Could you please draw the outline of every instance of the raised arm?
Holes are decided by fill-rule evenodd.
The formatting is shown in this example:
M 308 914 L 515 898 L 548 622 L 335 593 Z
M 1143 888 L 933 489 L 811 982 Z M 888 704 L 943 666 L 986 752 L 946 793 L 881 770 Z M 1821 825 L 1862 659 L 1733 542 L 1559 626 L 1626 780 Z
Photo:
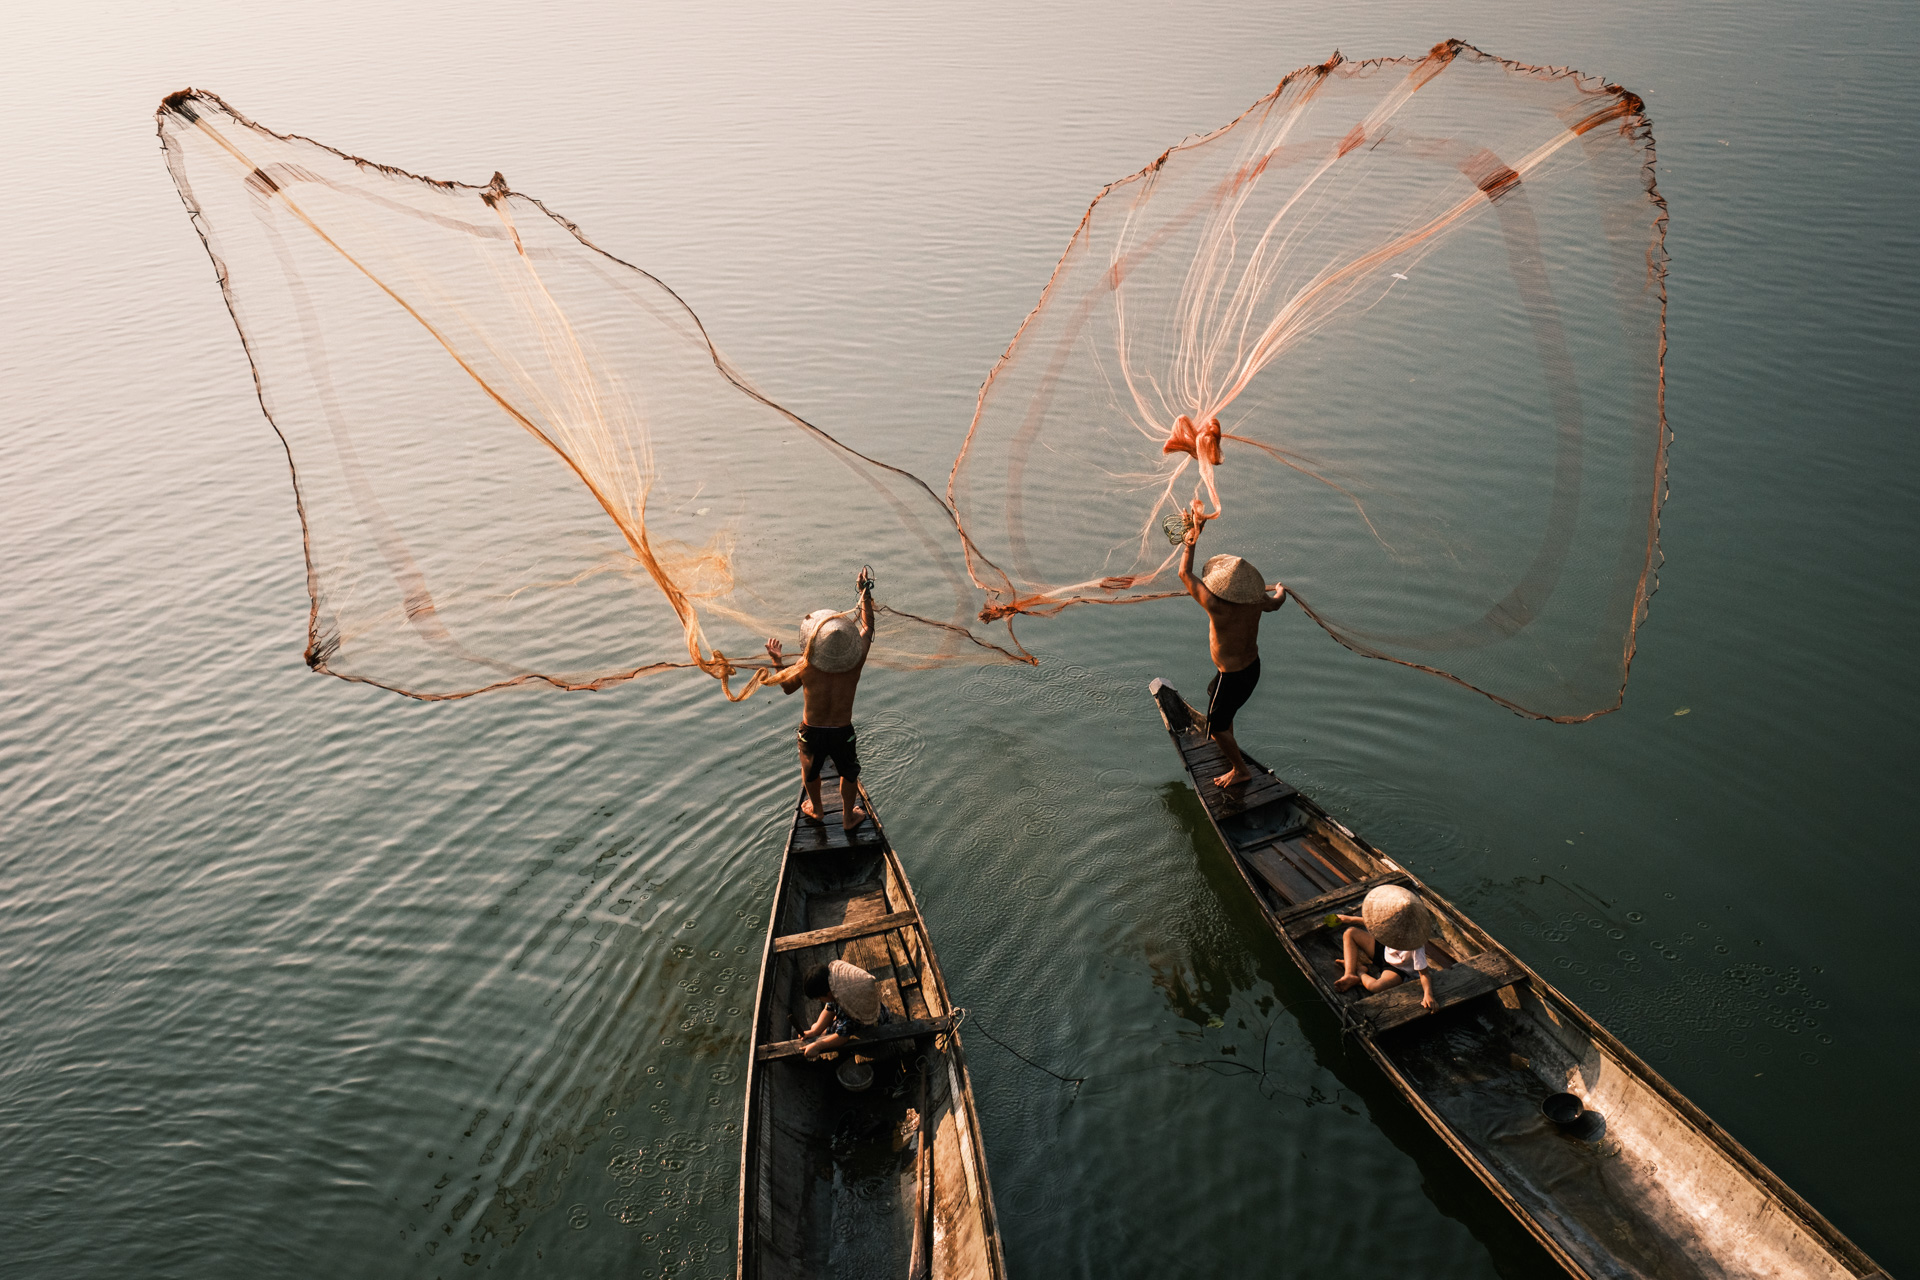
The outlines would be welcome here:
M 762 683 L 780 687 L 784 693 L 789 695 L 801 686 L 801 677 L 807 665 L 804 656 L 791 667 L 784 666 L 783 645 L 777 637 L 770 637 L 765 645 L 773 664 L 771 672 L 763 678 Z
M 1178 569 L 1179 579 L 1188 594 L 1204 605 L 1207 601 L 1202 592 L 1204 585 L 1193 574 L 1192 569 L 1198 537 L 1203 524 L 1199 515 L 1200 503 L 1197 498 L 1189 512 L 1189 521 Z
M 1282 607 L 1288 598 L 1288 591 L 1284 584 L 1276 582 L 1273 586 L 1274 595 L 1262 601 L 1261 607 L 1263 612 L 1272 612 Z
M 863 568 L 857 576 L 856 583 L 860 598 L 857 627 L 862 643 L 860 660 L 864 662 L 871 648 L 875 631 L 875 619 L 872 589 L 872 580 L 867 569 Z

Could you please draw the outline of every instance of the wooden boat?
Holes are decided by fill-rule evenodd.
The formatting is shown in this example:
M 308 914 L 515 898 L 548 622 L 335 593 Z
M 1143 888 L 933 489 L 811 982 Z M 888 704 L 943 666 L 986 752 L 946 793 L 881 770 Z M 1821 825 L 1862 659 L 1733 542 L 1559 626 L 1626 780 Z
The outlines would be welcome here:
M 1628 1048 L 1435 891 L 1251 758 L 1255 780 L 1223 791 L 1210 781 L 1228 768 L 1201 715 L 1162 680 L 1149 687 L 1217 834 L 1278 939 L 1351 1036 L 1414 1108 L 1570 1275 L 1611 1280 L 1747 1280 L 1759 1277 L 1882 1277 L 1874 1263 L 1773 1173 Z M 1357 914 L 1365 893 L 1380 884 L 1403 884 L 1429 903 L 1439 927 L 1439 948 L 1456 963 L 1435 978 L 1435 1009 L 1423 1010 L 1419 984 L 1407 983 L 1379 992 L 1337 993 L 1343 931 L 1322 923 L 1329 913 Z M 1578 1118 L 1564 1128 L 1543 1115 L 1542 1102 L 1563 1091 L 1579 1098 Z
M 843 1276 L 890 1276 L 908 1280 L 1004 1280 L 1005 1268 L 977 1117 L 956 1017 L 911 887 L 864 788 L 861 801 L 872 818 L 848 836 L 840 821 L 837 773 L 828 763 L 822 787 L 827 809 L 824 822 L 805 818 L 796 803 L 762 962 L 751 1036 L 741 1170 L 737 1275 L 743 1280 L 821 1280 Z M 806 970 L 837 957 L 874 974 L 893 1020 L 871 1029 L 832 1060 L 807 1060 L 797 1037 L 821 1009 L 800 990 Z M 858 1077 L 871 1067 L 871 1083 L 854 1092 L 840 1082 L 842 1067 Z

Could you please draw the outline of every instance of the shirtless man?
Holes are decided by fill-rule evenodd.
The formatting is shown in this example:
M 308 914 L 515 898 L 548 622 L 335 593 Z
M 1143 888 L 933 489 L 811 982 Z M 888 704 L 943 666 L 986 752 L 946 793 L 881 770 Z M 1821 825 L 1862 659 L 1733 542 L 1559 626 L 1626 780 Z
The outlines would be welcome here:
M 823 609 L 808 615 L 801 625 L 804 653 L 792 667 L 785 667 L 781 641 L 770 637 L 765 644 L 777 674 L 766 681 L 791 695 L 797 688 L 805 691 L 803 718 L 797 738 L 806 796 L 801 808 L 806 817 L 822 821 L 821 774 L 826 760 L 832 759 L 839 774 L 844 829 L 851 832 L 867 819 L 859 805 L 857 781 L 860 770 L 851 715 L 859 680 L 872 643 L 874 620 L 871 580 L 864 570 L 856 577 L 860 596 L 858 627 L 844 614 Z
M 1251 695 L 1260 677 L 1257 637 L 1262 615 L 1281 608 L 1288 596 L 1284 584 L 1274 583 L 1275 595 L 1269 596 L 1263 579 L 1254 567 L 1238 556 L 1222 555 L 1209 559 L 1199 579 L 1192 572 L 1196 543 L 1204 521 L 1197 498 L 1190 515 L 1178 576 L 1189 594 L 1206 610 L 1210 625 L 1210 651 L 1217 673 L 1209 686 L 1208 724 L 1211 736 L 1219 743 L 1231 769 L 1212 780 L 1217 787 L 1232 787 L 1253 778 L 1232 731 L 1234 715 Z

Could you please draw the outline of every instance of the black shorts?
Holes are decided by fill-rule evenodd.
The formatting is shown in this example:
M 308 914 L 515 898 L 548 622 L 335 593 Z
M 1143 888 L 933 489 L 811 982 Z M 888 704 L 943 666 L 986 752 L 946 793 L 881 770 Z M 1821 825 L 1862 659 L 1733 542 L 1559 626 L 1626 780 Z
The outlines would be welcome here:
M 1207 717 L 1210 731 L 1226 730 L 1231 731 L 1235 715 L 1251 696 L 1260 678 L 1260 662 L 1257 658 L 1248 666 L 1235 672 L 1218 672 L 1208 686 L 1209 698 Z
M 809 782 L 819 777 L 827 760 L 831 759 L 841 779 L 856 780 L 860 773 L 855 732 L 852 726 L 828 727 L 814 727 L 803 723 L 798 730 L 798 746 L 805 777 Z
M 1376 949 L 1367 966 L 1378 970 L 1373 975 L 1376 979 L 1385 976 L 1389 973 L 1397 973 L 1405 983 L 1417 981 L 1418 975 L 1417 971 L 1388 966 L 1383 958 L 1384 946 L 1376 942 Z

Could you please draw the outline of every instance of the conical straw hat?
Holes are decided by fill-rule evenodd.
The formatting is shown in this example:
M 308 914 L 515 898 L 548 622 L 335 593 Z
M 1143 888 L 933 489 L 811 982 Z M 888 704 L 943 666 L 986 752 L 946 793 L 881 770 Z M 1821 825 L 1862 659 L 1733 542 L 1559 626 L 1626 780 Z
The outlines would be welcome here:
M 1433 933 L 1434 924 L 1430 911 L 1417 896 L 1405 888 L 1397 885 L 1383 885 L 1371 890 L 1364 900 L 1361 912 L 1366 929 L 1381 943 L 1396 950 L 1411 951 L 1425 945 Z
M 829 965 L 829 985 L 834 999 L 844 1013 L 860 1023 L 872 1025 L 878 1018 L 883 1005 L 876 981 L 870 973 L 843 960 L 835 959 Z
M 822 609 L 809 614 L 802 624 L 801 635 L 806 647 L 806 656 L 811 665 L 827 673 L 841 673 L 851 669 L 859 663 L 861 646 L 857 627 L 847 615 L 832 610 Z
M 1259 571 L 1247 561 L 1235 555 L 1217 555 L 1207 561 L 1201 580 L 1212 593 L 1230 602 L 1242 604 L 1256 603 L 1266 596 L 1266 585 Z

